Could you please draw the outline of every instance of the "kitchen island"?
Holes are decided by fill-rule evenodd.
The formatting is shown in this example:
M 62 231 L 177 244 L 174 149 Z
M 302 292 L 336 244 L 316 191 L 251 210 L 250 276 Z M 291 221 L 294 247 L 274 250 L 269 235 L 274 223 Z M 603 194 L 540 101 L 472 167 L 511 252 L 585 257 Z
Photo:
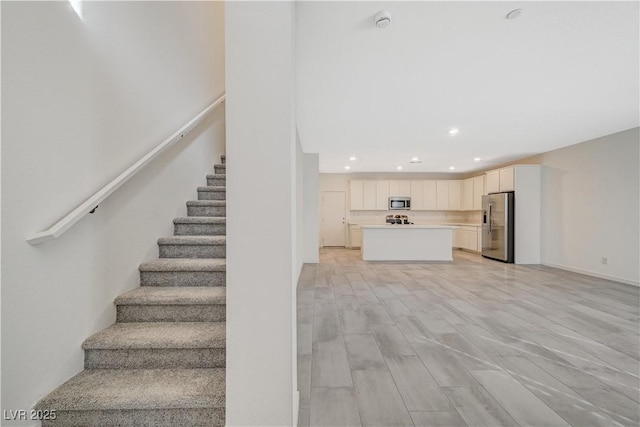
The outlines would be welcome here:
M 449 261 L 453 260 L 452 252 L 453 248 L 453 230 L 458 228 L 457 226 L 443 225 L 362 225 L 362 244 L 361 251 L 363 260 L 368 261 Z

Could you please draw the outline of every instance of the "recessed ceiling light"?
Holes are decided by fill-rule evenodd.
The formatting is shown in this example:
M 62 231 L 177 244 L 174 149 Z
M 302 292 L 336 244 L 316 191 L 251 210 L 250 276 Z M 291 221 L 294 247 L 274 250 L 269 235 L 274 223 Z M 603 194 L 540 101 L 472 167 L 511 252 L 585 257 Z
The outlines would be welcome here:
M 354 156 L 352 156 L 348 159 L 351 161 L 354 161 L 358 159 Z
M 522 10 L 520 9 L 515 9 L 511 11 L 506 15 L 507 20 L 508 19 L 514 19 L 520 16 L 522 12 Z
M 449 134 L 452 135 L 454 135 L 458 133 L 459 131 L 459 129 L 455 128 L 453 128 L 449 130 Z
M 351 169 L 351 167 L 347 165 L 347 166 L 344 167 L 344 169 L 349 170 Z
M 418 162 L 419 160 L 419 158 L 415 156 L 413 157 L 412 157 L 411 161 L 414 162 Z
M 455 170 L 455 167 L 454 166 L 450 166 L 449 169 L 450 170 Z
M 397 166 L 396 170 L 397 168 L 397 170 L 401 170 L 404 168 L 401 166 Z
M 475 162 L 479 162 L 482 161 L 482 158 L 478 157 L 474 157 L 473 159 Z

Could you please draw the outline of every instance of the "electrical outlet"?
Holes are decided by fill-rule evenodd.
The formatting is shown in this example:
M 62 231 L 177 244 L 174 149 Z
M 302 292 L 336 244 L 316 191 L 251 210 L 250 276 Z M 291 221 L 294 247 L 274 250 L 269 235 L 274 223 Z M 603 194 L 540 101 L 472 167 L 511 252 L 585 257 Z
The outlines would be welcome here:
M 608 263 L 608 258 L 606 257 L 602 257 L 601 259 L 601 263 L 605 265 L 609 264 Z

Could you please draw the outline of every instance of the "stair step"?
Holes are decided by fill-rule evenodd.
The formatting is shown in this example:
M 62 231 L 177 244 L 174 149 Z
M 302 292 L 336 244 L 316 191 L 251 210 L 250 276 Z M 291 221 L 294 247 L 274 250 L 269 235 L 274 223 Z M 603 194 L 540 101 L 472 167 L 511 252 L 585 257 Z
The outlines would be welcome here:
M 208 186 L 226 186 L 226 174 L 217 174 L 213 175 L 207 175 L 206 177 Z
M 225 200 L 226 196 L 226 187 L 222 186 L 202 186 L 197 188 L 198 198 L 200 200 Z
M 158 239 L 159 253 L 160 258 L 224 258 L 226 255 L 226 236 L 174 236 L 172 237 L 165 237 Z
M 143 263 L 139 266 L 141 286 L 224 286 L 226 282 L 226 259 L 169 259 L 165 258 L 148 261 Z
M 197 200 L 195 201 L 187 201 L 187 215 L 191 217 L 195 216 L 198 217 L 226 217 L 226 201 L 220 200 Z
M 116 298 L 115 303 L 117 307 L 117 322 L 217 322 L 226 320 L 226 287 L 160 287 L 146 286 L 135 289 Z
M 82 346 L 85 351 L 85 369 L 190 368 L 212 368 L 225 366 L 225 322 L 142 322 L 140 323 L 117 323 L 89 337 Z
M 225 418 L 225 369 L 109 369 L 107 370 L 84 370 L 38 402 L 35 409 L 55 411 L 57 419 L 43 422 L 43 427 L 70 426 L 160 426 L 164 427 L 181 426 L 223 426 Z
M 214 166 L 214 170 L 216 174 L 226 174 L 226 164 L 215 164 Z
M 202 217 L 192 216 L 190 217 L 178 217 L 173 220 L 174 226 L 174 235 L 208 235 L 226 235 L 226 217 Z

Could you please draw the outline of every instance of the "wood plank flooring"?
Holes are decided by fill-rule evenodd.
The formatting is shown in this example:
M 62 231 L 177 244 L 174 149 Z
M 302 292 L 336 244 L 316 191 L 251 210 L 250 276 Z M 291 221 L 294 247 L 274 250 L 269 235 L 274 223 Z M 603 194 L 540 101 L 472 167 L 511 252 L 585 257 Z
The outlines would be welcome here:
M 305 265 L 298 286 L 298 379 L 301 396 L 299 426 L 609 426 L 640 426 L 640 288 L 542 266 L 519 266 L 492 261 L 467 252 L 455 251 L 453 262 L 362 262 L 359 251 L 344 249 L 321 249 L 319 265 Z

